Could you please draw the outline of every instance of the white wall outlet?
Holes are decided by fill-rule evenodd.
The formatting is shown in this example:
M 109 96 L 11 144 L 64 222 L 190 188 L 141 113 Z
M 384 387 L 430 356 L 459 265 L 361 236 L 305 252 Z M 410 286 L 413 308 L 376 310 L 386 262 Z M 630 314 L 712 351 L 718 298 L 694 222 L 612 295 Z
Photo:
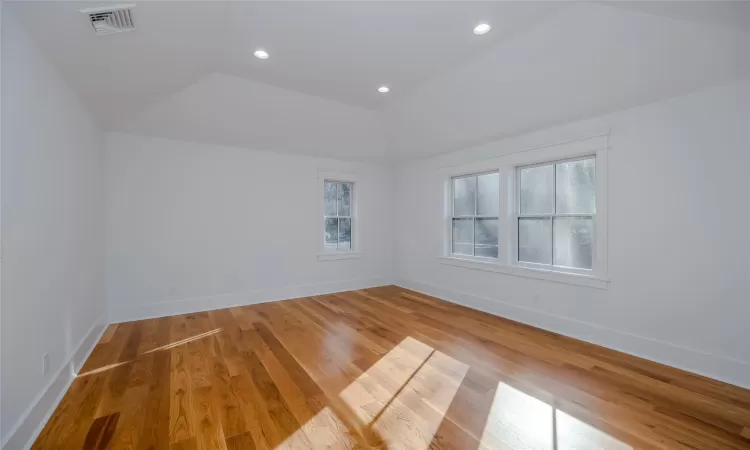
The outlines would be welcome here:
M 44 353 L 43 356 L 43 361 L 42 365 L 43 375 L 45 375 L 48 373 L 49 367 L 49 355 L 48 353 Z

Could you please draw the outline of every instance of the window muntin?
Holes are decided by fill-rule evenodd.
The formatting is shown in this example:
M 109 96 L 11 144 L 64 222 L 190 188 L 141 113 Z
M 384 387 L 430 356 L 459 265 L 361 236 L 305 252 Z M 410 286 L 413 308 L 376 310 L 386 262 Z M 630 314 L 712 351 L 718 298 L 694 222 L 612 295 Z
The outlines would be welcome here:
M 352 241 L 352 233 L 353 219 L 352 210 L 354 190 L 354 184 L 350 182 L 326 180 L 324 182 L 324 249 L 331 252 L 349 252 L 353 250 Z
M 592 270 L 594 261 L 594 224 L 596 215 L 595 206 L 596 183 L 595 178 L 595 156 L 577 158 L 517 168 L 517 257 L 518 263 L 551 266 L 569 269 Z
M 499 202 L 499 172 L 490 172 L 462 176 L 451 178 L 451 253 L 457 255 L 490 258 L 498 258 Z

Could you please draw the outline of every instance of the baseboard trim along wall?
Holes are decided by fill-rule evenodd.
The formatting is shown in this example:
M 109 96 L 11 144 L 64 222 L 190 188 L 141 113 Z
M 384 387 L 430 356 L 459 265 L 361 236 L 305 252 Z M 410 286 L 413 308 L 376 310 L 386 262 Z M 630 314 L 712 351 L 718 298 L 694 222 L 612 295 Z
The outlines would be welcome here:
M 486 298 L 464 293 L 417 281 L 400 279 L 396 284 L 402 287 L 458 304 L 540 328 L 626 353 L 663 364 L 739 386 L 750 389 L 750 363 L 619 331 L 580 321 L 506 303 L 496 299 Z
M 268 302 L 368 288 L 393 284 L 393 279 L 389 277 L 382 277 L 366 278 L 313 284 L 254 290 L 241 292 L 145 304 L 125 305 L 110 305 L 109 313 L 112 323 L 116 323 L 212 310 L 239 306 L 243 306 Z
M 6 440 L 2 446 L 3 450 L 29 449 L 47 422 L 67 391 L 78 372 L 91 353 L 107 327 L 106 315 L 100 315 L 66 360 L 65 364 L 51 377 L 50 381 L 29 406 L 8 434 Z

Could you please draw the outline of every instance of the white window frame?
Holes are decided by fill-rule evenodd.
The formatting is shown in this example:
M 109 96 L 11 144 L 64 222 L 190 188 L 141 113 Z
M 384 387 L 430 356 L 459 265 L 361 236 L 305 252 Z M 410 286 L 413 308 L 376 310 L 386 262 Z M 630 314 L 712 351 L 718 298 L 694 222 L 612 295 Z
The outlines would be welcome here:
M 588 214 L 558 214 L 556 210 L 556 164 L 590 159 L 594 159 L 596 181 L 596 154 L 592 154 L 526 165 L 516 166 L 514 177 L 515 202 L 512 232 L 515 245 L 515 250 L 512 256 L 512 262 L 516 265 L 532 269 L 547 270 L 570 274 L 591 275 L 597 272 L 596 243 L 596 230 L 597 216 L 596 212 Z M 588 269 L 559 266 L 554 265 L 554 221 L 555 217 L 589 217 L 593 219 L 594 237 L 592 241 L 592 268 Z M 553 179 L 552 183 L 553 195 L 552 199 L 555 211 L 547 214 L 522 214 L 520 210 L 520 198 L 521 192 L 520 175 L 521 169 L 549 166 L 553 166 Z M 518 256 L 520 251 L 519 246 L 518 224 L 520 218 L 549 218 L 550 222 L 551 246 L 551 253 L 552 263 L 548 264 L 519 261 Z
M 451 230 L 450 235 L 450 254 L 454 257 L 475 259 L 479 261 L 486 261 L 491 262 L 497 260 L 497 258 L 471 255 L 457 254 L 453 253 L 453 234 L 452 229 L 453 223 L 453 219 L 472 219 L 472 240 L 473 252 L 475 252 L 476 242 L 476 219 L 499 219 L 499 211 L 497 216 L 492 215 L 477 215 L 479 214 L 459 216 L 455 215 L 454 204 L 455 195 L 454 190 L 454 180 L 464 178 L 475 177 L 476 181 L 475 184 L 474 207 L 475 213 L 477 209 L 478 193 L 478 177 L 484 175 L 498 173 L 497 169 L 478 173 L 465 174 L 451 177 L 450 184 L 451 193 L 450 200 L 451 217 L 449 217 L 449 226 Z M 500 236 L 498 236 L 498 248 L 500 244 Z
M 359 231 L 358 208 L 359 188 L 356 174 L 350 174 L 332 171 L 318 171 L 318 188 L 316 192 L 319 204 L 317 222 L 319 224 L 318 231 L 318 261 L 324 261 L 339 260 L 357 258 L 361 256 L 359 249 Z M 351 239 L 351 249 L 346 251 L 342 251 L 325 247 L 325 224 L 326 220 L 325 211 L 325 182 L 351 183 L 350 199 Z
M 468 163 L 443 168 L 445 205 L 444 212 L 445 224 L 443 253 L 439 256 L 440 263 L 467 268 L 603 289 L 608 289 L 607 266 L 607 165 L 608 140 L 606 135 L 567 143 L 528 149 Z M 523 262 L 518 262 L 519 172 L 519 168 L 595 157 L 595 208 L 592 247 L 592 269 L 581 269 Z M 457 177 L 499 171 L 500 197 L 498 224 L 498 259 L 452 254 L 452 207 L 453 201 L 452 180 Z

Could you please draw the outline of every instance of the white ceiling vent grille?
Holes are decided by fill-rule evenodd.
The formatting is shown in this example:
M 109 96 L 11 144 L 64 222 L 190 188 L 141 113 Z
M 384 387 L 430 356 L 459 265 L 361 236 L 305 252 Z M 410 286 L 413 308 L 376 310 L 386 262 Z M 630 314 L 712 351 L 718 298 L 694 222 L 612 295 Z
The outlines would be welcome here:
M 131 9 L 136 5 L 131 4 L 127 5 L 121 5 L 110 7 L 91 8 L 81 9 L 80 12 L 87 14 L 94 29 L 96 35 L 103 35 L 121 32 L 134 30 L 135 26 L 132 17 Z

